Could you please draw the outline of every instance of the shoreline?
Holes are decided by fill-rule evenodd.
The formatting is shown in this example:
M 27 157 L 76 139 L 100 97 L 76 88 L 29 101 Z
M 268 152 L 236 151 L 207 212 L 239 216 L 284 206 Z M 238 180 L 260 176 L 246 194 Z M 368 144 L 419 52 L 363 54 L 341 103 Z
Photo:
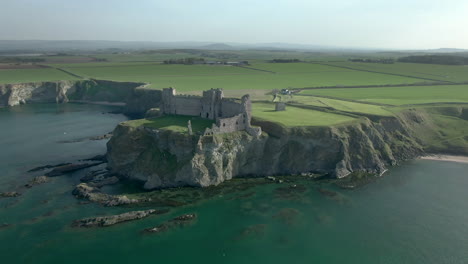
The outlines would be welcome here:
M 126 106 L 126 103 L 124 102 L 115 102 L 101 101 L 97 101 L 79 100 L 70 100 L 69 103 L 89 104 L 99 105 L 112 106 Z
M 419 157 L 419 159 L 428 160 L 445 161 L 463 163 L 467 163 L 468 165 L 468 156 L 464 156 L 446 155 L 439 155 L 435 154 L 437 155 L 431 155 Z

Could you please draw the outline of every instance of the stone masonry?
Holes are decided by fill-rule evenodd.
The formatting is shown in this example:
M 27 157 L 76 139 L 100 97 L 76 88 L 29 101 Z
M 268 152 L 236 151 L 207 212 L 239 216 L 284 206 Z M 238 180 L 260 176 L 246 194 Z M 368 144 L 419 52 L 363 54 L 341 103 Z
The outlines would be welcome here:
M 162 92 L 162 101 L 160 107 L 161 113 L 166 114 L 194 116 L 214 120 L 216 122 L 212 127 L 205 130 L 204 135 L 209 135 L 239 131 L 245 131 L 254 136 L 259 136 L 261 133 L 261 128 L 257 127 L 251 127 L 251 101 L 249 95 L 245 95 L 240 99 L 225 98 L 222 89 L 211 89 L 203 92 L 203 96 L 177 95 L 175 88 L 165 88 Z

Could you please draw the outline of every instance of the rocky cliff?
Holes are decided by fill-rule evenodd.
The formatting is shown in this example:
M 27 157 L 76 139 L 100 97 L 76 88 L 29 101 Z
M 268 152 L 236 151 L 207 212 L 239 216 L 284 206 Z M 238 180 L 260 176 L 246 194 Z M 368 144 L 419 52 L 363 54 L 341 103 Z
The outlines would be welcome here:
M 233 177 L 246 176 L 261 176 L 285 174 L 297 174 L 305 172 L 316 172 L 327 173 L 337 178 L 345 177 L 354 172 L 383 173 L 388 166 L 395 165 L 400 161 L 415 158 L 443 141 L 446 136 L 441 131 L 445 125 L 437 120 L 439 113 L 435 116 L 428 111 L 420 110 L 406 110 L 394 117 L 388 117 L 375 121 L 363 118 L 353 123 L 330 127 L 310 127 L 286 128 L 278 124 L 259 120 L 255 120 L 255 125 L 261 126 L 264 132 L 259 138 L 253 137 L 244 132 L 239 132 L 210 136 L 192 136 L 168 130 L 160 130 L 144 127 L 133 127 L 123 123 L 116 128 L 113 137 L 108 144 L 108 152 L 109 168 L 123 177 L 139 181 L 148 189 L 189 185 L 194 186 L 206 186 L 218 184 Z M 468 129 L 468 123 L 460 118 L 457 123 L 461 122 Z M 465 144 L 461 152 L 468 153 L 468 149 Z M 460 117 L 466 115 L 466 109 L 460 112 Z M 422 137 L 418 134 L 422 132 L 431 136 Z M 444 142 L 438 150 L 444 150 Z
M 69 101 L 66 95 L 69 89 L 75 85 L 75 82 L 71 81 L 62 81 L 58 82 L 49 82 L 27 83 L 12 84 L 0 85 L 0 107 L 9 106 L 13 106 L 21 104 L 37 102 L 54 102 L 61 103 Z
M 29 103 L 65 103 L 70 101 L 81 102 L 101 102 L 122 103 L 126 104 L 124 112 L 130 115 L 138 116 L 142 116 L 151 108 L 158 107 L 161 99 L 161 90 L 146 89 L 144 83 L 126 82 L 119 82 L 100 80 L 82 80 L 80 81 L 67 81 L 26 83 L 10 84 L 0 85 L 0 107 L 12 106 Z

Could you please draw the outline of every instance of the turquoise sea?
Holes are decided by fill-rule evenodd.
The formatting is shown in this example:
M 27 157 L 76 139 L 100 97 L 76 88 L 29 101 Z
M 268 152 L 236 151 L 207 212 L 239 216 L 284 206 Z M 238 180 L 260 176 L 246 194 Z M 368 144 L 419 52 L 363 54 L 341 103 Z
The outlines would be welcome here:
M 342 190 L 327 182 L 307 180 L 298 183 L 260 184 L 245 190 L 227 193 L 221 192 L 215 196 L 189 205 L 172 208 L 168 214 L 154 216 L 105 228 L 80 229 L 69 226 L 74 219 L 112 214 L 141 209 L 133 207 L 105 207 L 75 199 L 71 192 L 85 172 L 80 172 L 53 178 L 51 182 L 28 189 L 21 187 L 39 173 L 26 173 L 30 169 L 42 165 L 73 161 L 104 153 L 106 140 L 93 141 L 86 138 L 104 134 L 112 130 L 117 123 L 126 119 L 123 115 L 108 113 L 116 109 L 108 106 L 73 104 L 60 105 L 44 104 L 0 109 L 0 192 L 19 190 L 23 195 L 15 198 L 0 198 L 0 258 L 2 263 L 244 263 L 392 263 L 396 264 L 407 263 L 468 263 L 468 164 L 438 161 L 418 160 L 410 161 L 390 169 L 385 175 L 374 182 L 356 190 Z M 196 213 L 198 217 L 194 223 L 159 234 L 143 234 L 143 229 L 155 226 L 183 213 Z M 336 193 L 332 196 L 323 195 L 318 189 L 325 189 Z M 105 189 L 112 192 L 122 187 L 116 186 Z

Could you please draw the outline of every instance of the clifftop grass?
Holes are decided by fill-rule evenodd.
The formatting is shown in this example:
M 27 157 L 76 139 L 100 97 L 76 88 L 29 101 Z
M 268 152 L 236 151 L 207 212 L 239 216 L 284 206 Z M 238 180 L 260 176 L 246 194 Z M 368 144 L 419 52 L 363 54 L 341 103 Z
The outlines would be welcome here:
M 191 121 L 192 129 L 193 133 L 204 131 L 206 128 L 211 127 L 214 122 L 213 120 L 205 119 L 198 117 L 187 116 L 175 115 L 168 115 L 160 117 L 147 119 L 141 119 L 124 122 L 125 125 L 133 127 L 138 127 L 142 126 L 146 127 L 166 130 L 170 130 L 176 132 L 184 133 L 188 133 L 188 129 L 187 125 L 189 120 Z
M 275 104 L 271 103 L 263 103 L 257 102 L 252 104 L 252 116 L 260 119 L 278 123 L 288 127 L 317 126 L 330 126 L 338 124 L 357 120 L 357 119 L 349 116 L 330 113 L 308 109 L 304 109 L 287 105 L 286 111 L 275 111 Z

